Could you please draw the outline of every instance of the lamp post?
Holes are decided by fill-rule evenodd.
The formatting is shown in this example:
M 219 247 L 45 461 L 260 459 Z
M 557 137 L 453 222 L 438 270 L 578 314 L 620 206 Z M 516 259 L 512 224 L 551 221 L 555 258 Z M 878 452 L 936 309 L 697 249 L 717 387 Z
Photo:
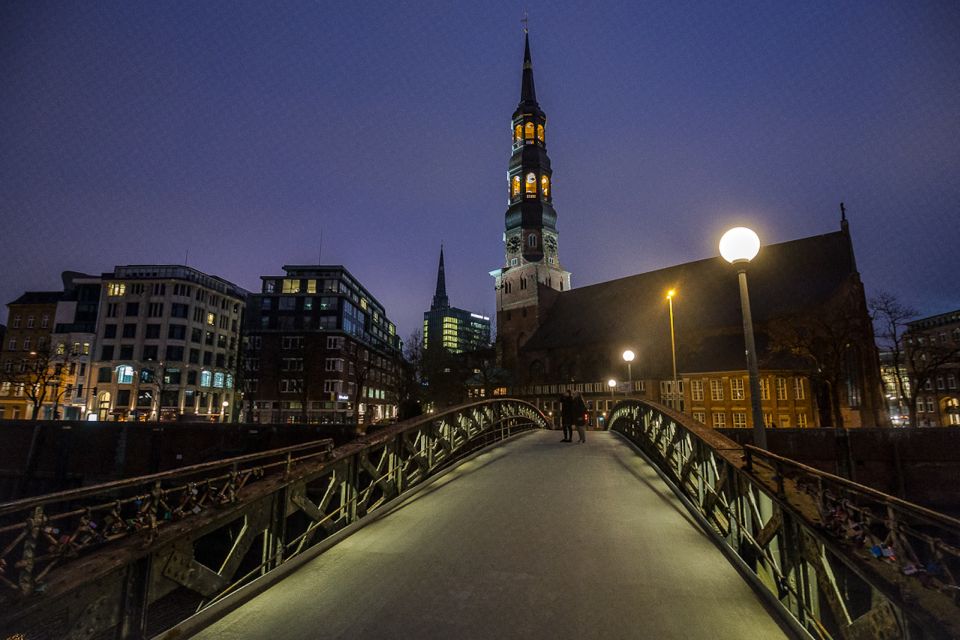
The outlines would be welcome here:
M 758 254 L 760 247 L 760 240 L 755 232 L 745 227 L 736 227 L 727 231 L 722 237 L 719 244 L 719 250 L 723 258 L 737 267 L 742 311 L 746 356 L 748 369 L 753 421 L 754 445 L 762 449 L 767 449 L 766 433 L 761 406 L 759 377 L 746 271 L 747 264 Z
M 676 344 L 675 339 L 674 320 L 673 305 L 672 301 L 676 294 L 676 289 L 670 289 L 667 294 L 669 306 L 670 333 L 671 339 L 672 364 L 673 380 L 673 392 L 674 408 L 679 411 L 681 410 L 679 399 L 680 395 L 677 374 Z
M 607 385 L 610 391 L 611 397 L 612 400 L 614 397 L 614 390 L 617 384 L 616 380 L 612 379 L 607 380 Z
M 225 400 L 225 401 L 222 402 L 221 415 L 221 423 L 225 422 L 226 411 L 228 406 L 229 406 L 229 402 Z
M 635 358 L 635 354 L 632 350 L 628 349 L 623 352 L 622 356 L 623 360 L 627 363 L 628 371 L 628 395 L 633 391 L 632 376 L 631 363 Z

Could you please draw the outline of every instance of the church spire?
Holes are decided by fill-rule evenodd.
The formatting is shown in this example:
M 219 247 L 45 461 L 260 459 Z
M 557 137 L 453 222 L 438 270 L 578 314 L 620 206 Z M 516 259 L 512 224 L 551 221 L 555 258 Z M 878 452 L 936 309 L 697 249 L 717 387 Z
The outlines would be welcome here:
M 525 48 L 522 75 L 521 100 L 521 104 L 537 105 L 534 82 L 532 64 L 529 41 L 529 35 L 525 30 Z
M 449 307 L 449 302 L 446 291 L 443 246 L 441 245 L 435 296 L 433 297 L 432 308 L 436 308 Z

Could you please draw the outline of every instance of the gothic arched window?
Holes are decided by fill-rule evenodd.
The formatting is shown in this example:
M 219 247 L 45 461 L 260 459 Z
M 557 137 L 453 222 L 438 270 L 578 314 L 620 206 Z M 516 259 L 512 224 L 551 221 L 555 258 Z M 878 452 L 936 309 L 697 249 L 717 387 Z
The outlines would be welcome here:
M 520 195 L 521 184 L 521 180 L 519 175 L 515 175 L 512 179 L 511 194 L 512 198 Z
M 535 126 L 533 122 L 527 122 L 525 126 L 525 139 L 530 141 L 534 140 Z
M 537 125 L 537 138 L 540 142 L 544 142 L 544 136 L 545 132 L 544 127 L 543 125 Z
M 550 197 L 550 177 L 544 174 L 541 178 L 541 192 L 544 197 Z
M 532 248 L 536 248 L 538 243 L 536 234 L 529 234 L 527 240 L 528 247 Z
M 514 143 L 520 142 L 522 138 L 523 131 L 522 130 L 522 126 L 519 124 L 517 124 L 514 129 Z

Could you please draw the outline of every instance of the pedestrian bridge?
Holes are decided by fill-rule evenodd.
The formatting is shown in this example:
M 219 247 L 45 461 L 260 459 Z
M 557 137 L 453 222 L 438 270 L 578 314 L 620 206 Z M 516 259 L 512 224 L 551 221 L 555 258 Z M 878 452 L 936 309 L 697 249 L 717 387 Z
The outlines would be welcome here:
M 462 407 L 400 425 L 333 451 L 327 440 L 165 473 L 0 505 L 1 637 L 48 638 L 420 638 L 424 637 L 875 638 L 958 638 L 958 522 L 771 454 L 736 444 L 665 407 L 638 401 L 621 402 L 611 415 L 611 432 L 589 433 L 587 444 L 563 443 L 536 408 L 517 400 L 496 400 Z

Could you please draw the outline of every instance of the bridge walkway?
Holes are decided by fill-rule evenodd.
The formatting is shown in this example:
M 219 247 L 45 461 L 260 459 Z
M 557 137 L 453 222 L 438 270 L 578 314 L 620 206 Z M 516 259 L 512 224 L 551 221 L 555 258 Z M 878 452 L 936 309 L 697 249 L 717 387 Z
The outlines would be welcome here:
M 787 637 L 750 587 L 699 528 L 657 473 L 614 433 L 589 433 L 587 445 L 560 443 L 560 433 L 539 430 L 473 458 L 408 500 L 399 508 L 363 528 L 195 636 L 200 639 L 433 638 L 599 638 L 770 639 Z

